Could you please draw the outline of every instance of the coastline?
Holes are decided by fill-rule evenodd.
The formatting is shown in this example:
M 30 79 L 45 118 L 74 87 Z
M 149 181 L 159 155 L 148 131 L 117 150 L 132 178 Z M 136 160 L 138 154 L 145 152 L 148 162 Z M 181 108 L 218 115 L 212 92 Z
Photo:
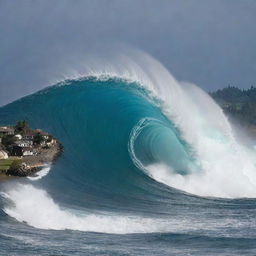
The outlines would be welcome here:
M 63 147 L 61 143 L 57 142 L 55 148 L 54 146 L 54 150 L 50 151 L 52 152 L 46 156 L 44 151 L 40 157 L 36 157 L 33 159 L 25 159 L 24 162 L 28 164 L 26 168 L 20 166 L 17 168 L 12 170 L 8 170 L 0 172 L 0 182 L 3 181 L 9 180 L 15 178 L 32 176 L 39 172 L 44 168 L 55 163 L 56 161 L 62 153 L 63 151 Z M 29 163 L 34 163 L 32 164 Z
M 27 176 L 35 177 L 35 174 L 41 171 L 45 167 L 53 165 L 62 153 L 63 151 L 63 147 L 61 143 L 51 135 L 40 130 L 39 129 L 35 130 L 30 129 L 27 124 L 27 131 L 23 131 L 22 135 L 15 134 L 14 127 L 1 127 L 2 135 L 1 139 L 0 150 L 2 154 L 0 158 L 0 182 L 8 180 L 19 177 L 29 177 Z M 5 145 L 3 139 L 10 138 L 17 138 L 16 141 L 9 146 Z M 11 135 L 6 135 L 2 133 L 6 133 L 12 131 Z M 38 142 L 38 136 L 40 140 Z M 1 148 L 5 148 L 5 151 Z

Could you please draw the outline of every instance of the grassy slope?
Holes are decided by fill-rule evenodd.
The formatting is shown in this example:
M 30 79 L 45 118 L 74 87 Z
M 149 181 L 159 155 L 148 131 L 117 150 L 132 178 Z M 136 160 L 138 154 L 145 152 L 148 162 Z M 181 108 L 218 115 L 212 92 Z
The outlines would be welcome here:
M 15 157 L 11 157 L 7 159 L 0 159 L 0 172 L 3 171 L 8 170 L 14 161 L 18 159 Z

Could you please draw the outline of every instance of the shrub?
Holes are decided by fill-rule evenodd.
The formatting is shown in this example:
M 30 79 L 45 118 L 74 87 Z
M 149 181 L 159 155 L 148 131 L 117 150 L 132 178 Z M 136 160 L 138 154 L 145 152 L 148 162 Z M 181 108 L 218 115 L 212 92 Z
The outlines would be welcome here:
M 14 160 L 11 165 L 9 169 L 10 171 L 19 169 L 22 165 L 23 161 L 22 163 L 22 160 L 18 159 L 19 160 Z
M 6 135 L 2 137 L 2 143 L 4 146 L 6 148 L 14 143 L 16 140 L 15 136 L 11 135 Z
M 29 129 L 29 125 L 28 125 L 27 121 L 23 120 L 22 121 L 18 121 L 16 125 L 15 126 L 15 133 L 23 134 Z
M 44 137 L 39 133 L 37 133 L 34 137 L 33 142 L 34 144 L 38 144 L 39 145 L 44 141 Z

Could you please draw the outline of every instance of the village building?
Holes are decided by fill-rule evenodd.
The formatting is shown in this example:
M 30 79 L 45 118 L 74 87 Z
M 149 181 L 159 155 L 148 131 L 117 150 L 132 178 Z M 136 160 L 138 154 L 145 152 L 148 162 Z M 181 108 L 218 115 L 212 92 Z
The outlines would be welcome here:
M 49 140 L 51 141 L 46 142 L 46 145 L 49 147 L 57 143 L 57 140 L 53 139 Z
M 32 130 L 26 121 L 18 121 L 16 126 L 5 126 L 0 127 L 0 174 L 11 176 L 22 176 L 20 177 L 28 176 L 39 171 L 47 164 L 51 163 L 59 156 L 63 149 L 61 144 L 57 140 L 47 133 L 41 130 Z
M 36 132 L 40 134 L 44 139 L 44 140 L 48 140 L 49 138 L 49 134 L 39 129 L 37 129 Z
M 34 150 L 31 148 L 23 148 L 22 153 L 23 151 L 23 156 L 31 156 L 36 154 Z
M 34 150 L 32 149 L 34 148 L 28 147 L 21 147 L 17 145 L 12 145 L 9 149 L 11 155 L 14 156 L 20 156 L 18 157 L 27 156 L 31 156 L 36 154 Z
M 28 131 L 23 135 L 23 139 L 25 140 L 29 140 L 33 141 L 35 134 L 35 132 L 33 131 Z
M 33 143 L 33 141 L 29 140 L 17 140 L 19 141 L 15 141 L 14 144 L 20 147 L 32 147 Z
M 21 156 L 23 155 L 22 148 L 22 147 L 15 145 L 11 145 L 13 146 L 10 146 L 8 150 L 9 150 L 11 156 Z
M 9 127 L 3 126 L 1 127 L 0 128 L 0 136 L 10 135 L 14 135 L 15 130 L 14 129 L 13 127 Z
M 16 138 L 14 139 L 21 140 L 22 139 L 22 135 L 18 134 L 17 134 L 13 136 Z

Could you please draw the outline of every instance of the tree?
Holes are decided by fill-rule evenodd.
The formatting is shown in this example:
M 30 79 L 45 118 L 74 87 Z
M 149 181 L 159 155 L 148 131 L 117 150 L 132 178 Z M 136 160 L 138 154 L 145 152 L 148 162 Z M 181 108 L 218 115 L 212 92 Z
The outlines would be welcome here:
M 44 141 L 44 137 L 38 132 L 39 133 L 36 133 L 35 137 L 34 135 L 33 143 L 39 145 Z
M 14 160 L 11 165 L 9 169 L 10 170 L 16 170 L 21 167 L 22 163 L 22 160 L 18 159 L 19 160 Z
M 8 168 L 7 173 L 8 175 L 21 176 L 27 176 L 27 172 L 25 168 L 26 166 L 26 164 L 21 161 L 23 160 L 17 159 L 19 160 L 14 160 L 11 165 L 9 169 Z
M 15 126 L 15 133 L 24 134 L 29 128 L 28 122 L 24 120 L 20 121 L 19 120 Z
M 2 139 L 2 143 L 6 149 L 7 147 L 8 149 L 8 146 L 12 145 L 16 140 L 15 136 L 11 135 L 5 135 Z

